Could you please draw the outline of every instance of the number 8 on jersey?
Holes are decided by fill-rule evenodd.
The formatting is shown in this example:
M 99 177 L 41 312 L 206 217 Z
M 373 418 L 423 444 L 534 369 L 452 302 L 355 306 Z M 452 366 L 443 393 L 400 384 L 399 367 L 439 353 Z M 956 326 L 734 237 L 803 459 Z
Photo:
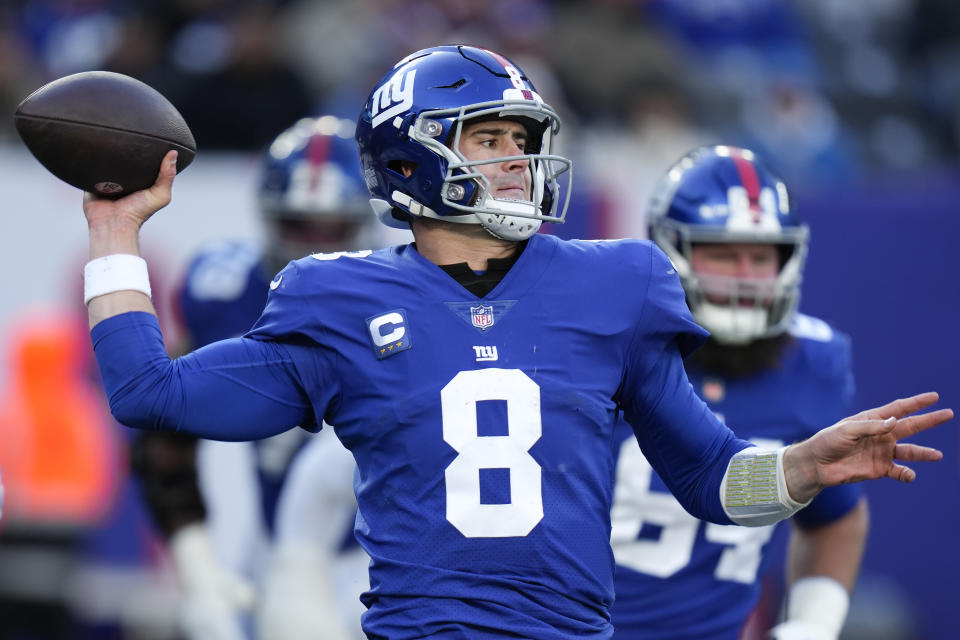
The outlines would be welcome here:
M 543 509 L 541 467 L 528 452 L 541 436 L 540 387 L 521 370 L 491 368 L 458 373 L 441 391 L 443 438 L 458 454 L 445 471 L 446 499 L 446 518 L 466 537 L 525 537 L 543 519 Z M 488 400 L 506 401 L 508 429 L 506 436 L 479 436 L 476 403 Z M 480 492 L 480 469 L 509 469 L 511 501 L 504 504 L 482 504 Z

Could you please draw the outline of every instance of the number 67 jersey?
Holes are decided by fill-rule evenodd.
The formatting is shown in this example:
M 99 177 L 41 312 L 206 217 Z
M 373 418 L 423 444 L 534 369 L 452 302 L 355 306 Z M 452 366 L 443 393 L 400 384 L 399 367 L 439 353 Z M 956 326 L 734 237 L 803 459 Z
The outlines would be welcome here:
M 616 601 L 612 611 L 616 640 L 690 640 L 695 639 L 736 640 L 759 597 L 762 576 L 770 567 L 774 548 L 771 539 L 777 526 L 745 527 L 704 522 L 687 513 L 667 489 L 663 481 L 641 452 L 628 424 L 616 426 L 617 473 L 612 516 L 612 543 L 616 560 Z M 748 376 L 728 380 L 692 366 L 687 368 L 693 387 L 739 436 L 765 448 L 776 448 L 806 438 L 847 415 L 853 389 L 849 340 L 825 323 L 809 316 L 797 315 L 790 330 L 792 340 L 784 347 L 778 367 Z M 793 516 L 796 525 L 809 528 L 827 524 L 851 511 L 861 495 L 858 485 L 842 485 L 822 491 L 810 505 Z
M 717 495 L 728 457 L 747 446 L 721 424 L 691 390 L 680 360 L 706 336 L 688 313 L 676 273 L 661 252 L 645 241 L 569 242 L 535 234 L 506 276 L 487 296 L 479 299 L 409 245 L 375 252 L 317 255 L 291 263 L 275 278 L 265 312 L 247 338 L 282 342 L 319 425 L 324 419 L 356 458 L 357 538 L 371 557 L 371 588 L 365 595 L 364 631 L 372 638 L 610 638 L 609 607 L 613 600 L 613 558 L 609 543 L 613 469 L 612 432 L 618 410 L 626 411 L 644 441 L 658 441 L 658 452 L 673 465 L 660 469 L 683 501 L 704 517 L 727 522 Z

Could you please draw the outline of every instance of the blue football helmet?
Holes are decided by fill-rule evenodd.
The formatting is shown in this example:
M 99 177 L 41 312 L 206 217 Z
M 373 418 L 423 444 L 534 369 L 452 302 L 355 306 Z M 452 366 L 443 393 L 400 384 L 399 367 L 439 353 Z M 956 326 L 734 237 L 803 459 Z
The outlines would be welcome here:
M 524 240 L 536 232 L 543 221 L 563 222 L 570 196 L 561 201 L 558 179 L 564 173 L 569 191 L 571 162 L 550 152 L 561 122 L 552 108 L 543 102 L 522 70 L 501 55 L 478 47 L 451 45 L 421 50 L 401 60 L 376 84 L 359 117 L 356 131 L 365 181 L 372 197 L 371 202 L 381 221 L 391 227 L 408 228 L 408 216 L 439 219 L 455 223 L 479 224 L 496 237 L 509 240 Z M 527 131 L 525 154 L 471 162 L 458 149 L 464 125 L 490 119 L 509 119 L 521 123 Z M 509 160 L 527 160 L 530 173 L 531 200 L 517 200 L 492 197 L 489 180 L 478 170 L 478 165 L 500 163 Z M 400 165 L 414 169 L 406 177 Z
M 363 248 L 372 240 L 370 232 L 374 218 L 368 202 L 368 194 L 364 184 L 353 138 L 354 125 L 351 121 L 328 115 L 316 118 L 303 118 L 279 135 L 269 146 L 264 160 L 259 190 L 259 207 L 267 228 L 269 256 L 277 269 L 291 260 L 315 252 L 328 252 Z
M 786 187 L 749 150 L 730 146 L 714 146 L 695 149 L 672 166 L 655 188 L 648 215 L 651 238 L 669 257 L 678 271 L 693 317 L 721 343 L 744 344 L 756 339 L 776 336 L 787 330 L 795 315 L 800 297 L 800 286 L 807 253 L 809 230 L 791 207 Z M 702 243 L 751 244 L 774 244 L 779 251 L 780 268 L 775 280 L 763 281 L 698 273 L 692 269 L 692 247 Z

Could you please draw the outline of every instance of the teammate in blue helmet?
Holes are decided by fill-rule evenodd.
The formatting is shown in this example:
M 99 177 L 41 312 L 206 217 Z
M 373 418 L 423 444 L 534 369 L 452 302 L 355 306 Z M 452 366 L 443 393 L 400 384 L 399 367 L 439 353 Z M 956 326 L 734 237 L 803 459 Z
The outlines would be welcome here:
M 276 138 L 268 149 L 262 173 L 259 194 L 259 208 L 267 227 L 266 252 L 272 263 L 271 273 L 278 271 L 289 261 L 311 253 L 362 249 L 371 246 L 375 240 L 371 228 L 373 220 L 368 202 L 368 194 L 362 178 L 353 136 L 355 123 L 328 114 L 318 118 L 304 118 Z
M 240 335 L 251 327 L 263 308 L 271 278 L 290 261 L 310 254 L 370 248 L 378 241 L 373 229 L 377 222 L 370 209 L 353 138 L 354 122 L 330 115 L 301 119 L 276 137 L 264 154 L 257 189 L 258 212 L 264 225 L 265 237 L 263 243 L 217 241 L 204 248 L 191 262 L 179 299 L 179 307 L 194 348 L 227 337 Z
M 182 626 L 188 640 L 242 640 L 247 637 L 244 621 L 257 600 L 263 602 L 260 581 L 279 498 L 292 460 L 304 445 L 308 432 L 295 430 L 251 443 L 198 442 L 191 435 L 148 432 L 137 439 L 136 459 L 150 509 L 169 542 L 182 589 Z M 253 325 L 265 306 L 272 276 L 290 261 L 317 252 L 347 251 L 367 247 L 376 239 L 371 230 L 376 221 L 368 203 L 353 136 L 354 122 L 327 115 L 301 119 L 276 137 L 264 154 L 257 189 L 257 206 L 267 234 L 265 244 L 223 239 L 204 247 L 191 262 L 178 298 L 183 324 L 193 348 L 241 335 Z M 332 640 L 348 637 L 330 599 L 327 610 L 318 599 L 313 602 L 314 611 L 329 624 L 316 630 Z
M 650 462 L 689 511 L 712 522 L 764 525 L 790 516 L 828 486 L 883 476 L 910 482 L 916 473 L 893 460 L 940 460 L 940 451 L 896 441 L 950 419 L 950 409 L 911 415 L 937 401 L 936 393 L 913 396 L 841 421 L 804 441 L 778 449 L 761 449 L 735 437 L 692 391 L 682 361 L 708 335 L 691 318 L 677 274 L 661 250 L 645 241 L 570 242 L 533 231 L 543 221 L 559 221 L 565 213 L 548 194 L 565 164 L 548 152 L 557 121 L 521 70 L 505 57 L 474 46 L 440 46 L 418 52 L 397 63 L 374 88 L 359 117 L 357 135 L 365 180 L 382 218 L 408 220 L 416 242 L 377 251 L 311 256 L 293 262 L 276 275 L 262 316 L 248 333 L 170 361 L 145 291 L 146 263 L 136 254 L 139 225 L 171 200 L 175 153 L 169 153 L 153 187 L 113 202 L 88 196 L 84 208 L 90 230 L 91 261 L 84 269 L 91 333 L 112 410 L 120 422 L 137 428 L 178 429 L 209 438 L 244 440 L 328 423 L 358 462 L 354 485 L 359 507 L 355 535 L 372 560 L 362 626 L 369 639 L 611 638 L 614 566 L 609 527 L 615 465 L 611 445 L 618 412 L 623 411 Z
M 713 412 L 741 437 L 761 446 L 776 447 L 808 438 L 822 426 L 848 414 L 854 389 L 849 338 L 822 321 L 796 312 L 809 232 L 791 206 L 785 186 L 747 149 L 717 145 L 693 150 L 667 171 L 654 194 L 648 216 L 651 237 L 676 265 L 693 317 L 712 334 L 706 344 L 685 362 L 691 383 Z M 611 614 L 618 640 L 701 638 L 737 640 L 759 598 L 762 580 L 772 566 L 774 525 L 750 528 L 704 522 L 692 517 L 668 492 L 665 483 L 642 454 L 628 424 L 620 424 L 615 431 L 618 446 L 617 480 L 612 511 L 612 541 L 616 563 L 616 600 Z M 825 490 L 795 515 L 788 557 L 790 592 L 786 620 L 773 631 L 777 639 L 837 640 L 848 607 L 848 593 L 856 580 L 868 526 L 867 510 L 858 485 L 843 485 Z M 766 624 L 758 614 L 755 625 Z
M 800 286 L 807 250 L 809 231 L 792 208 L 785 185 L 764 167 L 750 150 L 726 146 L 698 148 L 680 160 L 661 180 L 653 196 L 649 213 L 651 238 L 666 253 L 678 270 L 694 318 L 711 332 L 713 338 L 726 344 L 743 344 L 754 340 L 783 334 L 794 318 L 800 296 Z M 695 246 L 725 249 L 731 245 L 767 246 L 777 268 L 772 279 L 739 278 L 734 274 L 705 273 L 696 269 Z

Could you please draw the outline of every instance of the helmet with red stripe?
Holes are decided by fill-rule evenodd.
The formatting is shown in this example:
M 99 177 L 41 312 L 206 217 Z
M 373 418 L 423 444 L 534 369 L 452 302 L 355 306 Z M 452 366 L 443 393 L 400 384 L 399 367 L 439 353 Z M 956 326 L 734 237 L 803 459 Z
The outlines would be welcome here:
M 564 173 L 569 188 L 571 161 L 551 153 L 553 139 L 561 124 L 554 110 L 541 99 L 529 79 L 514 63 L 494 52 L 473 46 L 451 45 L 420 50 L 399 61 L 374 87 L 358 119 L 356 136 L 371 202 L 382 221 L 389 226 L 407 228 L 409 217 L 433 218 L 456 223 L 479 224 L 496 237 L 521 241 L 537 231 L 542 221 L 562 222 L 566 212 L 568 195 L 561 204 L 558 178 Z M 526 130 L 526 144 L 522 154 L 470 161 L 459 150 L 460 137 L 466 124 L 502 118 L 519 122 Z M 498 198 L 491 193 L 489 181 L 478 167 L 508 161 L 526 161 L 531 192 L 529 200 Z
M 275 267 L 280 268 L 290 260 L 315 252 L 328 252 L 361 248 L 370 241 L 369 234 L 374 218 L 370 208 L 353 137 L 354 125 L 352 121 L 327 115 L 315 118 L 303 118 L 276 137 L 268 149 L 264 160 L 259 190 L 259 204 L 268 232 L 268 247 Z
M 648 215 L 651 239 L 668 255 L 676 267 L 686 293 L 688 303 L 696 320 L 721 342 L 737 344 L 781 334 L 788 329 L 797 309 L 809 235 L 808 227 L 801 221 L 791 206 L 786 187 L 750 150 L 729 146 L 714 146 L 696 149 L 682 158 L 667 171 L 654 191 Z M 774 279 L 757 281 L 742 277 L 710 275 L 694 271 L 691 249 L 700 244 L 772 244 L 778 249 L 779 269 Z

